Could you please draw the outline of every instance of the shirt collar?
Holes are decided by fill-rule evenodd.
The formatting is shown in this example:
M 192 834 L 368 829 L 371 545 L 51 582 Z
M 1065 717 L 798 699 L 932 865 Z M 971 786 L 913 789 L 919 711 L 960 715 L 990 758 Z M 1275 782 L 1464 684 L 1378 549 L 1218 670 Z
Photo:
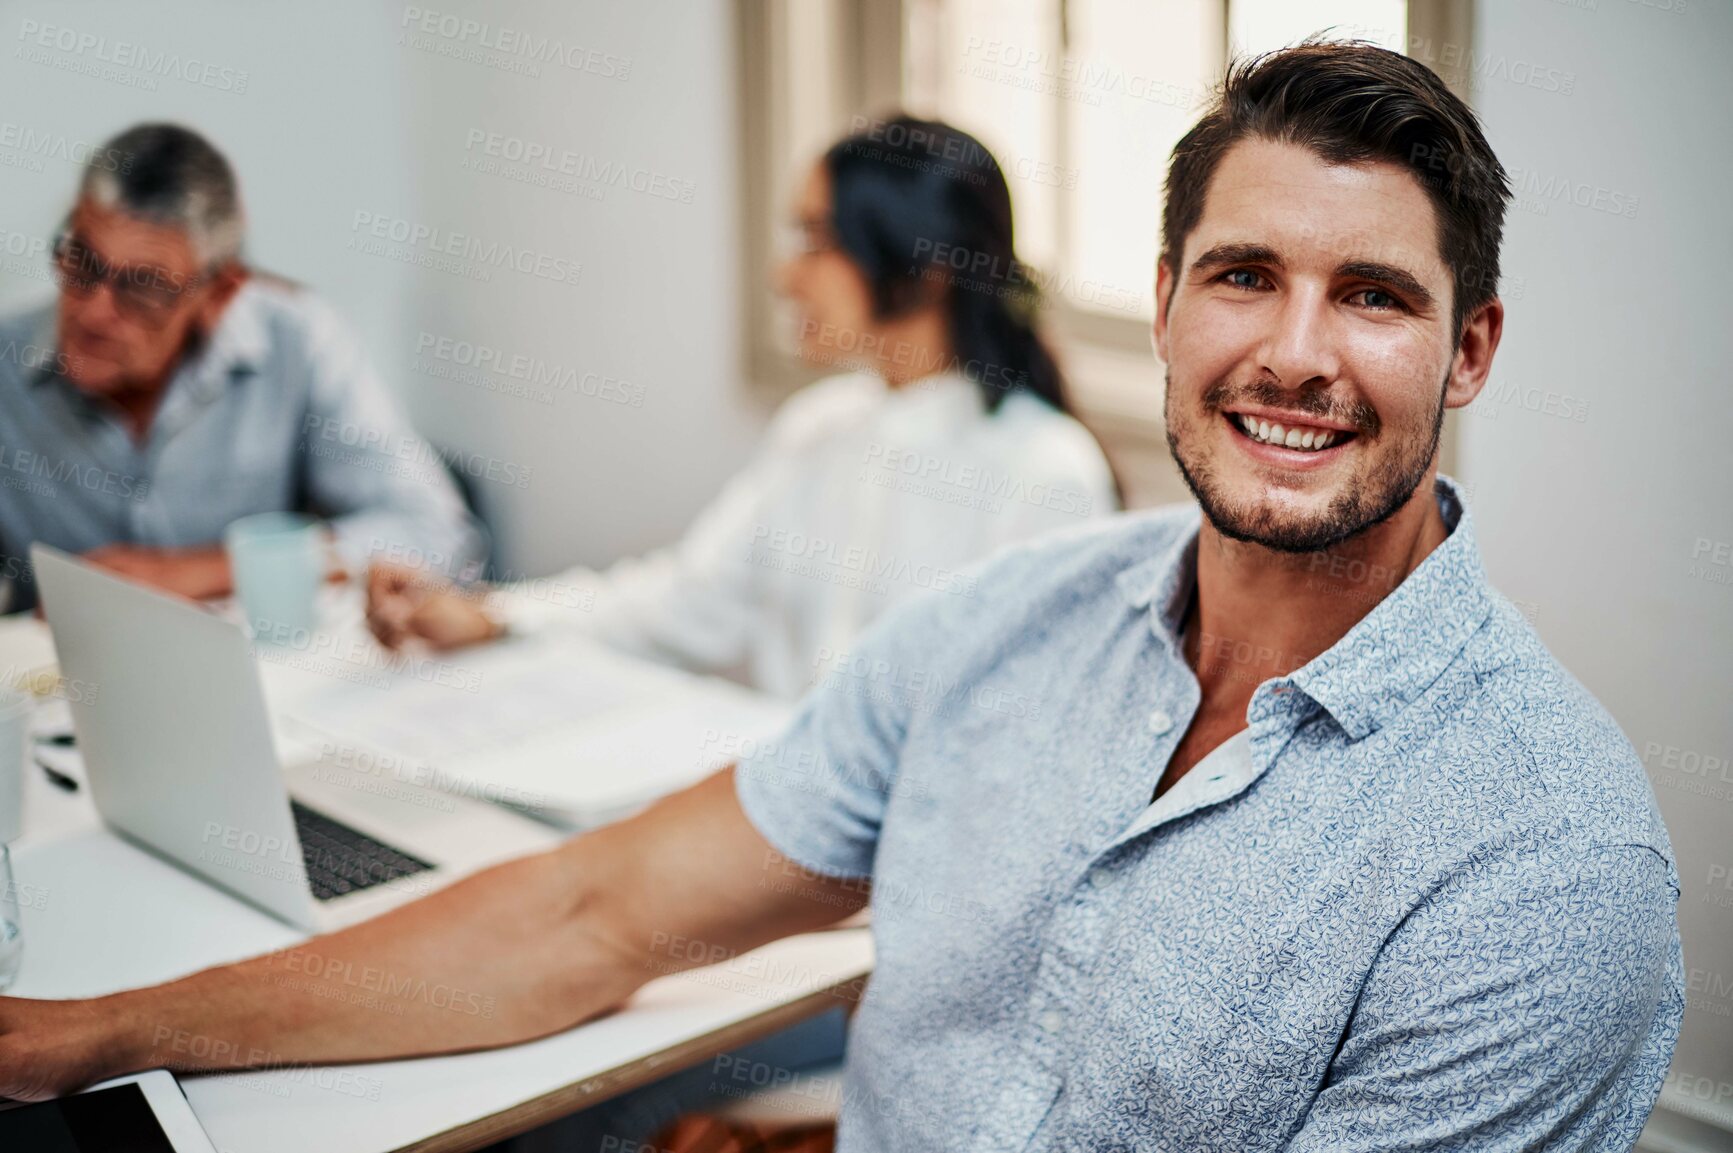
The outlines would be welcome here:
M 880 412 L 881 422 L 914 431 L 923 431 L 928 434 L 953 428 L 959 424 L 982 418 L 986 414 L 979 387 L 959 373 L 945 372 L 919 379 L 899 389 L 886 386 Z
M 1491 612 L 1493 602 L 1476 543 L 1472 516 L 1456 482 L 1440 473 L 1434 491 L 1450 535 L 1332 647 L 1285 678 L 1275 678 L 1275 688 L 1289 683 L 1325 708 L 1353 741 L 1361 739 L 1388 722 L 1437 679 Z M 1151 629 L 1175 653 L 1195 580 L 1197 542 L 1202 513 L 1193 508 L 1183 531 L 1157 554 L 1122 571 L 1116 581 L 1132 606 L 1150 609 Z
M 238 376 L 257 371 L 267 356 L 269 341 L 257 284 L 250 281 L 243 285 L 229 303 L 210 338 L 203 346 L 192 350 L 179 370 L 211 389 L 219 388 Z
M 1129 567 L 1118 574 L 1116 584 L 1129 603 L 1136 608 L 1149 608 L 1151 628 L 1156 638 L 1175 651 L 1179 651 L 1179 637 L 1195 583 L 1197 551 L 1202 511 L 1193 504 L 1185 510 L 1179 532 L 1154 555 Z
M 43 350 L 54 349 L 54 355 L 39 355 L 26 371 L 25 379 L 34 386 L 55 378 L 58 374 L 56 366 L 59 362 L 57 332 L 57 304 L 52 301 L 41 309 L 30 324 L 32 347 Z

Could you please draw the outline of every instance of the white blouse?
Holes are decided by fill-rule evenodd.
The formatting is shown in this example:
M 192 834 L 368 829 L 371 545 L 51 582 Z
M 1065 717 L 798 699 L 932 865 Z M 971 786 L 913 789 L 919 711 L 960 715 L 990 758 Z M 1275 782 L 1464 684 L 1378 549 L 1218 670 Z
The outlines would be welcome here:
M 777 412 L 754 459 L 729 481 L 676 544 L 598 571 L 579 567 L 549 579 L 502 587 L 491 602 L 517 627 L 571 627 L 624 650 L 697 671 L 742 673 L 757 688 L 789 699 L 799 696 L 881 611 L 901 597 L 924 591 L 965 597 L 975 593 L 965 568 L 1007 544 L 1114 512 L 1116 501 L 1111 473 L 1097 442 L 1079 423 L 1030 395 L 1014 391 L 989 415 L 976 385 L 956 374 L 931 377 L 894 390 L 869 373 L 827 377 L 788 399 Z

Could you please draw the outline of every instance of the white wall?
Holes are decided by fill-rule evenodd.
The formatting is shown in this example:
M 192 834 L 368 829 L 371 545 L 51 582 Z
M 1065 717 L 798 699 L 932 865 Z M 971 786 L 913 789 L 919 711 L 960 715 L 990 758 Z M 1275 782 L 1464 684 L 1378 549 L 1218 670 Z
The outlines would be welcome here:
M 621 382 L 599 398 L 569 391 L 550 406 L 421 377 L 423 421 L 431 434 L 530 468 L 528 488 L 498 490 L 490 504 L 511 568 L 538 573 L 577 560 L 594 563 L 670 540 L 748 452 L 763 416 L 746 398 L 741 379 L 735 79 L 731 8 L 724 0 L 668 0 L 627 4 L 538 0 L 511 8 L 510 25 L 600 54 L 588 71 L 548 65 L 534 78 L 407 50 L 412 145 L 418 160 L 418 219 L 583 265 L 575 288 L 507 272 L 484 284 L 435 273 L 416 280 L 412 323 L 401 328 L 393 355 L 407 369 L 423 333 L 482 343 L 553 366 L 596 391 L 600 378 Z M 462 169 L 465 160 L 496 160 L 468 144 L 475 133 L 498 133 L 504 150 L 543 146 L 577 172 L 625 171 L 629 183 L 605 187 L 601 200 Z M 494 4 L 440 4 L 441 10 L 503 23 Z M 605 398 L 630 394 L 639 407 Z
M 1496 152 L 1519 179 L 1519 201 L 1507 229 L 1508 318 L 1490 389 L 1461 420 L 1461 472 L 1472 485 L 1482 544 L 1494 583 L 1528 609 L 1552 651 L 1610 708 L 1646 760 L 1677 854 L 1690 1008 L 1651 1138 L 1656 1149 L 1728 1148 L 1733 1127 L 1733 693 L 1733 499 L 1726 431 L 1733 412 L 1733 327 L 1728 311 L 1733 235 L 1727 191 L 1733 184 L 1732 5 L 1712 0 L 1499 1 L 1477 4 L 1475 99 Z M 1540 73 L 1539 88 L 1507 80 Z
M 478 486 L 507 570 L 539 574 L 578 561 L 597 563 L 671 539 L 749 450 L 764 415 L 747 399 L 739 376 L 734 89 L 731 11 L 725 0 L 648 0 L 626 4 L 532 0 L 510 6 L 433 0 L 418 5 L 312 0 L 274 6 L 181 0 L 172 6 L 68 0 L 0 3 L 0 130 L 93 143 L 142 118 L 179 119 L 212 137 L 237 166 L 250 214 L 249 252 L 259 265 L 306 283 L 342 308 L 427 435 L 520 484 L 483 480 Z M 78 173 L 72 165 L 5 146 L 0 135 L 0 304 L 47 295 L 42 261 L 7 256 L 9 234 L 47 238 L 66 211 Z M 582 266 L 575 287 L 491 265 L 487 282 L 357 249 L 356 213 L 471 237 L 482 250 L 506 245 L 558 273 L 568 261 Z M 641 186 L 692 193 L 687 203 L 604 183 L 601 200 L 465 169 L 471 130 L 490 131 L 547 149 L 593 177 L 621 169 Z M 428 374 L 417 345 L 444 339 L 485 345 L 574 381 L 549 404 Z M 155 59 L 174 56 L 231 69 L 228 89 L 112 64 L 124 41 Z M 574 67 L 520 56 L 497 47 L 506 29 L 559 47 Z M 29 21 L 104 38 L 102 46 L 36 49 Z M 428 243 L 390 246 L 394 255 L 433 256 Z M 103 66 L 156 89 L 85 74 Z M 448 18 L 423 32 L 415 13 L 426 9 Z

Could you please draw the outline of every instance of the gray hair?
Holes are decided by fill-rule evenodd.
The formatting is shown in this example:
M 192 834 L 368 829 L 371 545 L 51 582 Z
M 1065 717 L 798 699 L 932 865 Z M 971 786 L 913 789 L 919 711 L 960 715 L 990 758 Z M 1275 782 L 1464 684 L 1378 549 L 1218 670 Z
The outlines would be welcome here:
M 80 198 L 140 219 L 181 229 L 187 234 L 200 261 L 208 268 L 239 259 L 244 228 L 238 185 L 229 162 L 212 144 L 193 130 L 169 123 L 148 123 L 132 127 L 107 142 L 99 155 L 125 158 L 125 162 L 111 167 L 88 167 L 79 187 Z

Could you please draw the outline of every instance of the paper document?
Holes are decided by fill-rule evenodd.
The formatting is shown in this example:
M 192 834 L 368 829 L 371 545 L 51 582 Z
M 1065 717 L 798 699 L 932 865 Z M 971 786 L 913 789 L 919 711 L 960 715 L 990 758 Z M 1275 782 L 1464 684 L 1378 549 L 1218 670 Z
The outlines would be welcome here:
M 693 675 L 626 657 L 579 637 L 527 637 L 456 653 L 377 663 L 364 677 L 261 654 L 260 665 L 273 708 L 291 734 L 323 747 L 326 755 L 353 756 L 361 749 L 400 760 L 393 769 L 420 784 L 503 803 L 576 828 L 617 818 L 724 765 L 752 743 L 774 737 L 792 713 L 788 704 L 727 682 Z

